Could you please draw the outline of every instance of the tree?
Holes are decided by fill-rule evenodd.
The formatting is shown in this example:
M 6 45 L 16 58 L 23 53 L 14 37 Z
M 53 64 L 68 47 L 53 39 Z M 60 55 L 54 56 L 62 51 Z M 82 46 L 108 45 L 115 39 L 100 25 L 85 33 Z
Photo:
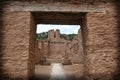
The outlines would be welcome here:
M 46 40 L 48 37 L 48 32 L 43 32 L 38 34 L 37 33 L 36 38 L 38 40 Z
M 60 37 L 66 40 L 68 40 L 72 41 L 73 40 L 76 35 L 77 37 L 77 34 L 60 34 Z M 46 40 L 48 37 L 48 32 L 43 32 L 38 34 L 37 33 L 36 39 L 39 40 Z

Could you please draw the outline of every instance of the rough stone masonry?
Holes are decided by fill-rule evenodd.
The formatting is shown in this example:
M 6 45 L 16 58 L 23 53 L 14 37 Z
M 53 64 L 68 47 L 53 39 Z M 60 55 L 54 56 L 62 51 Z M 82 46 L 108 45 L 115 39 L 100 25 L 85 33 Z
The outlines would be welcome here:
M 120 47 L 120 33 L 120 1 L 118 0 L 39 0 L 41 1 L 35 0 L 29 0 L 31 1 L 25 0 L 12 0 L 14 1 L 8 0 L 4 0 L 6 1 L 1 1 L 0 6 L 0 80 L 28 80 L 34 76 L 35 58 L 35 48 L 36 44 L 35 37 L 35 30 L 36 30 L 35 26 L 39 23 L 46 23 L 57 24 L 55 23 L 64 24 L 80 24 L 82 28 L 81 31 L 83 39 L 83 51 L 84 51 L 83 55 L 84 72 L 84 76 L 83 76 L 85 80 L 120 80 Z
M 82 42 L 81 33 L 80 35 L 81 31 L 79 34 L 79 38 L 77 34 L 72 41 L 66 40 L 62 38 L 60 38 L 60 32 L 59 30 L 53 31 L 55 30 L 49 30 L 48 33 L 48 39 L 40 41 L 39 42 L 40 46 L 39 44 L 40 48 L 40 51 L 39 55 L 41 55 L 37 57 L 40 57 L 36 59 L 40 59 L 38 61 L 39 64 L 41 61 L 45 61 L 41 63 L 43 64 L 44 62 L 44 64 L 47 63 L 65 63 L 65 61 L 70 61 L 72 63 L 83 64 L 83 60 L 82 62 L 83 58 L 82 59 L 83 55 L 82 56 L 83 52 Z

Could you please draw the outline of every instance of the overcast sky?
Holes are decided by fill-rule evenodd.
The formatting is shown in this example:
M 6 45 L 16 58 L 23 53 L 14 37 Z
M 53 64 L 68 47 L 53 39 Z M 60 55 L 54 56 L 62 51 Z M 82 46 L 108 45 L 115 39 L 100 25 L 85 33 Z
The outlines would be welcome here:
M 71 33 L 77 34 L 79 29 L 80 29 L 80 25 L 52 25 L 46 24 L 48 25 L 44 24 L 39 24 L 38 23 L 36 32 L 37 34 L 42 32 L 46 32 L 52 29 L 56 30 L 57 29 L 61 30 L 60 31 L 60 33 L 65 34 L 73 34 Z

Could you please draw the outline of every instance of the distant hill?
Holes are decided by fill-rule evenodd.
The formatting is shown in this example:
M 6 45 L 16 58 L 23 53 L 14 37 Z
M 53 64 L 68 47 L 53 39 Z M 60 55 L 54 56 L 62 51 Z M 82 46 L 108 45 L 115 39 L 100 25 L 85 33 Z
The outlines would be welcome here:
M 76 35 L 77 37 L 77 34 L 60 34 L 60 37 L 66 40 L 68 40 L 72 41 L 73 40 Z M 37 33 L 36 38 L 38 40 L 46 40 L 48 37 L 48 32 L 43 32 L 38 34 Z
M 48 32 L 43 32 L 38 34 L 37 33 L 36 38 L 38 40 L 46 40 L 48 37 Z
M 60 34 L 60 37 L 66 40 L 68 40 L 72 41 L 77 35 L 78 34 Z

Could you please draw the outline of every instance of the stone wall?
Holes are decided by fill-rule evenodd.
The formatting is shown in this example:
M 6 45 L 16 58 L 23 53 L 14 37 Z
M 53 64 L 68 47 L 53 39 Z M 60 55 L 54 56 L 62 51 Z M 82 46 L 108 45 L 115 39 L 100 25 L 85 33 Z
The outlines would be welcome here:
M 81 44 L 82 37 L 78 36 L 81 38 L 78 38 L 75 40 L 75 39 L 72 41 L 70 41 L 63 39 L 60 38 L 60 31 L 58 30 L 57 29 L 54 33 L 54 30 L 50 30 L 49 32 L 48 30 L 48 40 L 42 41 L 40 41 L 41 45 L 40 44 L 41 48 L 42 53 L 41 51 L 41 53 L 43 58 L 42 59 L 42 60 L 47 59 L 46 61 L 51 63 L 55 62 L 53 63 L 58 62 L 63 63 L 65 59 L 69 60 L 73 63 L 83 63 L 82 60 L 83 55 L 81 57 L 81 54 L 83 54 L 82 50 L 82 42 Z M 82 34 L 80 33 L 79 33 L 80 35 Z M 80 30 L 79 32 L 81 32 Z M 54 34 L 54 38 L 53 36 Z M 79 41 L 77 40 L 79 39 Z M 78 42 L 80 41 L 80 43 Z
M 83 7 L 82 10 L 79 9 L 79 7 L 76 8 L 76 6 L 75 5 L 79 6 L 79 5 L 77 5 L 77 2 L 72 1 L 72 3 L 75 3 L 71 5 L 74 5 L 74 8 L 72 9 L 72 12 L 77 11 L 79 12 L 82 11 L 84 12 L 87 11 L 88 13 L 85 13 L 86 14 L 86 18 L 83 18 L 82 22 L 83 50 L 84 50 L 84 54 L 85 56 L 83 56 L 84 58 L 84 70 L 85 70 L 85 77 L 88 78 L 88 80 L 120 80 L 120 66 L 119 65 L 120 63 L 120 54 L 119 53 L 120 52 L 119 47 L 120 47 L 120 42 L 119 39 L 120 39 L 119 34 L 120 33 L 120 20 L 119 17 L 120 17 L 119 14 L 120 14 L 120 1 L 112 2 L 116 0 L 108 0 L 111 1 L 111 2 L 107 2 L 105 4 L 106 7 L 105 7 L 106 12 L 105 13 L 92 13 L 92 12 L 97 12 L 97 9 L 101 9 L 98 5 L 97 9 L 95 9 L 96 8 L 95 6 L 94 3 L 90 3 L 91 7 L 90 8 L 89 9 L 86 8 L 89 6 L 85 4 L 86 7 L 85 8 Z M 3 3 L 2 4 L 0 3 L 0 11 L 2 12 L 0 13 L 0 80 L 10 80 L 10 79 L 16 79 L 16 80 L 28 80 L 29 76 L 33 76 L 34 73 L 35 56 L 34 53 L 35 53 L 35 42 L 33 37 L 35 33 L 35 28 L 33 29 L 33 27 L 32 26 L 34 26 L 34 19 L 33 18 L 34 16 L 31 15 L 31 12 L 28 11 L 24 11 L 28 9 L 23 9 L 23 11 L 20 11 L 21 9 L 19 9 L 18 11 L 13 10 L 13 12 L 10 10 L 11 8 L 10 5 L 7 4 L 13 3 L 12 2 Z M 93 11 L 91 9 L 89 14 L 89 10 L 93 5 L 95 7 Z M 100 11 L 98 10 L 98 12 L 104 12 L 104 7 L 102 6 L 102 11 Z M 68 10 L 69 9 L 68 11 L 69 14 L 71 8 L 68 7 L 68 6 L 66 6 Z M 65 7 L 64 10 L 61 9 L 62 12 L 64 12 L 66 9 Z M 58 9 L 55 7 L 55 12 Z M 27 1 L 25 1 L 26 4 L 28 4 L 28 2 Z M 50 9 L 47 8 L 46 10 L 50 10 Z M 82 19 L 80 18 L 77 22 Z M 64 0 L 70 3 L 71 3 L 71 2 Z M 84 11 L 83 9 L 88 9 Z M 68 3 L 67 5 L 71 6 Z M 51 2 L 51 4 L 50 5 L 54 3 Z M 69 21 L 67 23 L 71 23 Z M 29 10 L 32 10 L 33 8 Z M 52 11 L 52 8 L 51 8 L 51 11 Z M 76 19 L 74 21 L 76 22 Z M 24 2 L 22 2 L 24 4 Z M 30 3 L 32 5 L 32 3 Z M 39 9 L 37 11 L 39 11 Z M 86 1 L 89 1 L 89 0 Z M 84 3 L 84 2 L 81 2 Z M 11 5 L 14 6 L 14 5 Z M 16 7 L 13 7 L 16 8 Z M 65 19 L 62 19 L 65 20 Z M 34 1 L 33 2 L 34 3 Z M 63 22 L 64 23 L 64 21 Z
M 50 30 L 48 33 L 48 39 L 53 39 L 54 37 L 54 33 L 53 35 L 54 31 L 55 30 Z
M 86 63 L 88 74 L 90 80 L 119 80 L 118 78 L 114 78 L 114 76 L 117 72 L 118 63 L 119 53 L 119 46 L 118 48 L 119 43 L 119 39 L 118 35 L 119 33 L 119 29 L 118 20 L 120 19 L 116 19 L 120 16 L 117 13 L 116 7 L 114 3 L 107 3 L 106 6 L 106 13 L 87 13 L 86 16 L 86 26 L 83 26 L 87 28 L 83 28 L 84 33 L 83 34 L 85 42 L 84 44 Z M 118 2 L 116 5 L 119 4 Z
M 51 63 L 52 62 L 61 62 L 62 61 L 62 57 L 63 57 L 65 53 L 64 54 L 65 50 L 65 46 L 64 43 L 65 45 L 65 40 L 60 39 L 60 34 L 59 30 L 56 30 L 54 33 L 54 30 L 50 30 L 49 32 L 48 30 L 48 39 L 43 41 L 40 41 L 41 45 L 40 44 L 41 48 L 41 52 L 42 58 L 41 60 L 48 60 L 46 61 Z
M 40 60 L 42 61 L 39 61 L 43 63 L 47 61 L 46 60 L 49 54 L 49 41 L 45 40 L 47 41 L 42 41 L 38 43 L 41 43 L 41 53 L 40 51 L 41 59 Z
M 60 30 L 58 28 L 55 32 L 55 38 L 61 39 L 60 38 Z
M 78 42 L 77 40 L 72 40 L 74 41 L 67 42 L 66 47 L 66 51 L 65 49 L 66 53 L 66 57 L 70 60 L 71 60 L 72 63 L 79 63 L 80 62 L 79 60 L 80 58 L 78 57 L 82 55 L 78 55 L 81 53 L 79 53 L 79 49 L 78 45 L 79 47 Z
M 36 64 L 38 64 L 40 60 L 40 50 L 39 45 L 39 41 L 36 40 L 35 49 L 35 60 Z
M 7 5 L 4 5 L 3 9 L 2 18 L 3 16 L 2 20 L 3 24 L 2 22 L 2 35 L 0 36 L 3 36 L 2 40 L 1 53 L 2 57 L 1 58 L 2 63 L 0 67 L 1 68 L 3 72 L 0 73 L 3 74 L 0 78 L 2 80 L 4 80 L 1 78 L 5 78 L 3 79 L 5 80 L 9 79 L 8 80 L 13 78 L 14 79 L 22 79 L 20 80 L 28 79 L 28 66 L 29 54 L 29 50 L 30 44 L 29 46 L 30 40 L 30 29 L 31 25 L 30 27 L 31 17 L 29 16 L 31 16 L 30 12 L 10 12 L 9 7 L 8 9 L 9 5 L 5 4 Z
M 32 15 L 30 12 L 30 22 L 29 33 L 28 37 L 29 35 L 29 43 L 26 44 L 29 44 L 29 48 L 27 49 L 29 49 L 28 58 L 28 64 L 23 64 L 28 66 L 27 72 L 28 70 L 28 76 L 29 78 L 33 78 L 34 74 L 35 65 L 37 57 L 36 59 L 36 51 L 35 50 L 37 46 L 36 43 L 36 35 L 35 37 L 36 33 L 36 30 L 35 25 L 36 25 Z
M 52 61 L 50 62 L 62 62 L 64 58 L 65 54 L 65 42 L 64 41 L 60 41 L 56 40 L 57 41 L 53 40 L 55 41 L 51 41 L 49 46 L 50 50 L 49 48 L 49 54 L 48 59 Z
M 78 32 L 78 49 L 79 47 L 78 52 L 80 54 L 79 59 L 80 59 L 80 63 L 84 64 L 84 58 L 83 45 L 83 38 L 81 29 L 79 29 Z
M 1 52 L 0 52 L 2 56 L 1 55 L 0 61 L 1 59 L 1 63 L 0 70 L 1 70 L 0 77 L 1 80 L 14 80 L 12 79 L 19 80 L 26 80 L 30 78 L 31 76 L 32 78 L 34 74 L 35 58 L 35 30 L 34 26 L 35 26 L 33 18 L 30 12 L 12 12 L 10 11 L 8 3 L 3 3 L 3 5 L 2 10 L 3 10 L 1 14 L 2 14 L 2 21 L 1 19 L 2 25 L 0 34 L 1 33 L 2 33 L 1 36 L 3 36 L 1 41 L 0 42 L 1 44 L 2 42 L 1 48 Z
M 76 37 L 78 38 L 74 39 L 72 40 L 74 41 L 71 41 L 67 42 L 66 47 L 66 53 L 69 57 L 69 58 L 73 64 L 74 63 L 83 64 L 84 63 L 83 56 L 84 58 L 83 50 L 82 37 L 81 32 L 81 28 L 80 30 L 79 28 L 78 33 Z

